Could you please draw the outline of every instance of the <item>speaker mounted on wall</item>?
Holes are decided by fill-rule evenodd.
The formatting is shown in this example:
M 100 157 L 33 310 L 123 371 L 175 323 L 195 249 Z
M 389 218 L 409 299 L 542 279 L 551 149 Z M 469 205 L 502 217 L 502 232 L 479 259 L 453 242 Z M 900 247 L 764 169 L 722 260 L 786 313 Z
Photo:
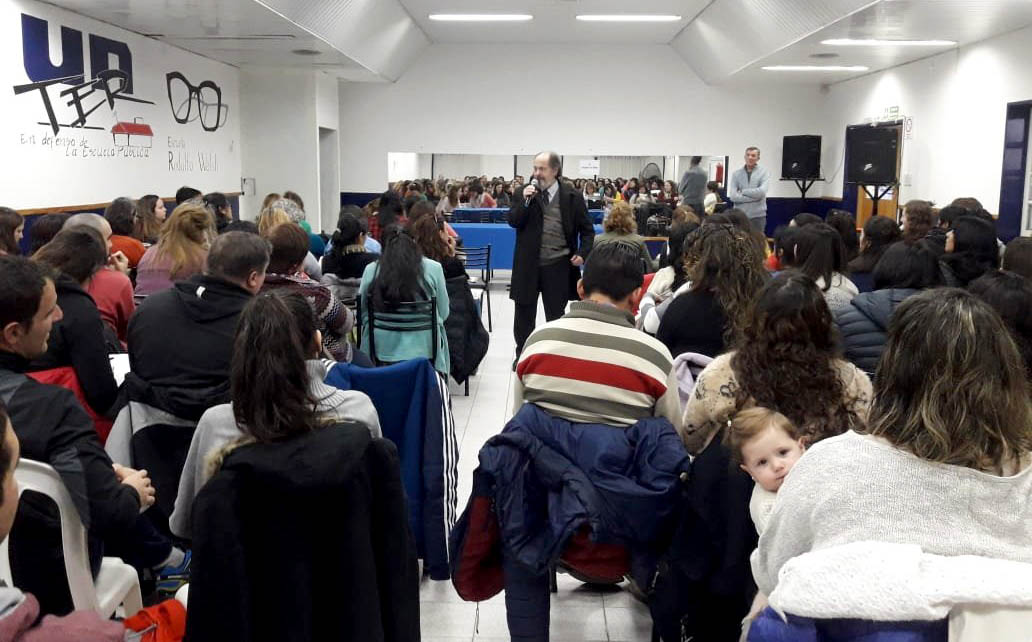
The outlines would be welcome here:
M 795 136 L 784 136 L 783 141 L 782 166 L 782 180 L 815 180 L 821 178 L 821 152 L 822 138 L 818 135 L 797 135 Z
M 898 182 L 897 170 L 899 139 L 900 133 L 898 127 L 881 127 L 865 125 L 848 126 L 846 137 L 847 152 L 845 182 L 867 185 L 890 185 Z

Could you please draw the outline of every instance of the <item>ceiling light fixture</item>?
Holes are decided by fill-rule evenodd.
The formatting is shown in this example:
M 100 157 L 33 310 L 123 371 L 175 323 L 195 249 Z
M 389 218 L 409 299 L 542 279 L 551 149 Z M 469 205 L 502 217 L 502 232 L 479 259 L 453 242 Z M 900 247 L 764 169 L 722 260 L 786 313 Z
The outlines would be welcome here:
M 841 38 L 839 39 L 829 39 L 821 42 L 822 45 L 833 46 L 858 46 L 879 47 L 883 46 L 887 47 L 891 46 L 908 47 L 944 47 L 957 45 L 957 41 L 947 40 L 911 40 L 859 39 Z
M 849 66 L 827 65 L 775 65 L 773 66 L 765 66 L 761 68 L 766 71 L 792 71 L 815 72 L 861 72 L 870 70 L 865 66 Z
M 464 22 L 511 22 L 528 21 L 533 19 L 533 15 L 527 14 L 431 14 L 427 17 L 433 21 Z
M 683 16 L 677 15 L 660 15 L 638 14 L 615 14 L 611 15 L 599 14 L 584 14 L 575 16 L 578 21 L 599 22 L 673 22 L 681 20 Z

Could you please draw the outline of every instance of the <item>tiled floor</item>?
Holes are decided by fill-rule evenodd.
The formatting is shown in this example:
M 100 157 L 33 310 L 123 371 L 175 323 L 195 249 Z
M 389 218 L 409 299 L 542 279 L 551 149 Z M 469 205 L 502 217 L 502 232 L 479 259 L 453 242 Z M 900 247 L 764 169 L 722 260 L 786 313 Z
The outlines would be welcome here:
M 513 306 L 505 288 L 506 272 L 496 272 L 496 283 L 492 285 L 491 298 L 494 328 L 488 353 L 481 365 L 479 373 L 470 381 L 470 396 L 465 398 L 463 388 L 453 383 L 451 390 L 460 451 L 459 468 L 459 511 L 463 509 L 470 492 L 479 449 L 487 439 L 500 431 L 509 415 L 514 342 L 512 335 Z M 550 623 L 550 639 L 554 641 L 646 641 L 650 639 L 651 621 L 646 607 L 620 588 L 604 593 L 589 590 L 585 585 L 561 573 L 558 577 L 559 593 L 552 596 Z M 421 589 L 422 642 L 491 642 L 508 640 L 503 594 L 480 604 L 462 602 L 450 583 L 424 580 Z M 539 325 L 545 321 L 539 307 Z

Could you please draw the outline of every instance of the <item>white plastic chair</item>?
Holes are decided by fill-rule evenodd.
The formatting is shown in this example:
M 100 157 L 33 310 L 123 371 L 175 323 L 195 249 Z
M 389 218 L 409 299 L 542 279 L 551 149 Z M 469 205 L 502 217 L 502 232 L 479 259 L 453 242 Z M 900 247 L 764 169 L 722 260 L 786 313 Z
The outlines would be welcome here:
M 139 578 L 135 569 L 118 558 L 104 557 L 96 580 L 92 579 L 87 546 L 87 534 L 70 495 L 58 473 L 50 465 L 22 458 L 14 472 L 19 486 L 19 494 L 27 489 L 44 494 L 53 500 L 58 508 L 60 516 L 63 555 L 70 592 L 75 610 L 94 610 L 102 617 L 107 618 L 114 614 L 119 605 L 123 606 L 123 617 L 130 617 L 142 609 L 142 600 Z M 0 575 L 9 585 L 13 586 L 7 538 L 0 545 Z

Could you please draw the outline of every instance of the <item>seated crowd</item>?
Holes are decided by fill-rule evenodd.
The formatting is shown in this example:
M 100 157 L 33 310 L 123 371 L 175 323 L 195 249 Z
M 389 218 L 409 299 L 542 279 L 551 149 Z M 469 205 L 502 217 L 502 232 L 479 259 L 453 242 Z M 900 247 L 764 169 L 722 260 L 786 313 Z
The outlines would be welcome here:
M 859 232 L 851 213 L 799 214 L 769 242 L 740 210 L 715 211 L 720 186 L 686 175 L 687 185 L 622 179 L 574 183 L 585 199 L 607 209 L 603 231 L 588 248 L 576 299 L 562 317 L 533 330 L 516 358 L 510 422 L 483 447 L 468 509 L 451 536 L 452 579 L 461 597 L 480 600 L 504 588 L 511 639 L 540 642 L 549 638 L 549 572 L 558 568 L 588 582 L 628 582 L 649 605 L 659 640 L 865 639 L 881 630 L 920 642 L 944 640 L 958 617 L 977 640 L 985 609 L 1004 607 L 1003 626 L 1015 626 L 1032 606 L 1032 588 L 1015 579 L 1032 573 L 1032 239 L 998 240 L 995 220 L 975 199 L 962 198 L 939 210 L 929 201 L 908 201 L 901 221 L 872 217 Z M 469 177 L 462 181 L 401 181 L 364 208 L 344 206 L 330 235 L 313 233 L 297 193 L 268 194 L 254 222 L 236 220 L 228 197 L 182 187 L 170 212 L 158 196 L 115 199 L 102 214 L 42 215 L 25 230 L 19 213 L 0 207 L 0 540 L 9 539 L 13 587 L 0 587 L 0 629 L 82 641 L 120 639 L 121 626 L 75 609 L 64 575 L 59 514 L 47 496 L 27 491 L 20 499 L 14 476 L 19 457 L 51 465 L 69 490 L 87 535 L 89 567 L 96 578 L 104 557 L 119 557 L 136 569 L 151 603 L 193 584 L 186 625 L 191 639 L 318 639 L 419 640 L 416 516 L 402 464 L 414 445 L 385 439 L 384 409 L 365 393 L 325 383 L 334 368 L 369 371 L 420 358 L 432 379 L 465 381 L 483 359 L 488 339 L 470 289 L 462 241 L 447 221 L 455 207 L 508 207 L 523 181 Z M 178 464 L 169 470 L 135 470 L 112 460 L 118 443 L 154 425 L 179 426 L 179 439 L 145 444 Z M 653 259 L 638 232 L 633 207 L 658 202 L 675 211 L 664 255 Z M 119 381 L 110 363 L 115 353 L 127 353 L 130 371 Z M 407 329 L 405 323 L 426 306 L 430 316 Z

